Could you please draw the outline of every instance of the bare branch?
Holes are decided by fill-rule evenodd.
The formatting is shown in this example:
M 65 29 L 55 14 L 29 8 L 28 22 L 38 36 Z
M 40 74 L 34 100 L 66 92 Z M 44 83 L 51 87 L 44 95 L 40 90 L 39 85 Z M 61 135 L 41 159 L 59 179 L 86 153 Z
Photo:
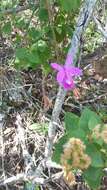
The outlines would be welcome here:
M 4 180 L 1 182 L 0 181 L 0 186 L 5 186 L 7 184 L 12 184 L 18 181 L 18 182 L 21 181 L 27 181 L 31 179 L 29 178 L 23 173 L 20 173 L 15 176 L 13 176 Z M 33 175 L 32 178 L 34 178 L 34 181 L 36 184 L 44 184 L 45 181 L 44 178 L 35 177 L 35 179 Z
M 26 10 L 29 9 L 31 9 L 31 6 L 28 4 L 24 6 L 18 6 L 15 8 L 13 8 L 5 10 L 1 10 L 0 13 L 0 14 L 5 15 L 12 14 L 16 13 L 15 14 Z M 36 1 L 33 8 L 35 7 L 35 8 L 40 4 L 38 3 L 40 2 Z
M 19 7 L 21 6 L 19 6 L 13 9 L 12 7 L 12 9 L 8 9 L 6 10 L 0 11 L 0 14 L 5 15 L 16 13 L 23 11 L 24 11 L 30 8 L 30 6 L 28 5 L 24 6 Z
M 0 186 L 5 186 L 3 185 L 14 183 L 14 182 L 24 180 L 24 174 L 22 172 L 21 174 L 17 174 L 17 176 L 13 176 L 2 181 L 2 183 L 0 180 Z
M 86 28 L 88 24 L 93 11 L 97 0 L 86 0 L 82 6 L 78 19 L 76 29 L 75 29 L 73 37 L 71 41 L 71 46 L 68 53 L 72 54 L 73 58 L 73 62 L 75 58 L 79 49 L 80 45 L 81 38 L 84 33 L 85 29 Z M 46 160 L 51 159 L 52 153 L 52 151 L 54 140 L 56 133 L 57 125 L 55 123 L 59 122 L 58 121 L 59 116 L 61 111 L 62 105 L 64 101 L 64 99 L 66 95 L 66 91 L 60 87 L 58 92 L 55 104 L 53 111 L 51 120 L 49 124 L 48 136 L 46 144 L 45 153 L 45 158 L 48 159 Z

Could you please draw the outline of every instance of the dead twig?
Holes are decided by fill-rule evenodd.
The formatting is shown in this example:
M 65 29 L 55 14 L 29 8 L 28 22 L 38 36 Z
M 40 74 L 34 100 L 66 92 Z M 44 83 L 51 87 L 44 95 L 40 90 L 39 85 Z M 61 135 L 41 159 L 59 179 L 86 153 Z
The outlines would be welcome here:
M 28 4 L 29 5 L 21 6 L 17 6 L 16 8 L 12 8 L 4 10 L 2 10 L 1 9 L 0 14 L 4 15 L 15 14 L 20 12 L 25 11 L 31 8 L 32 7 Z M 37 0 L 34 5 L 35 7 L 39 5 L 39 3 Z
M 30 8 L 30 6 L 28 5 L 24 6 L 20 6 L 22 7 L 18 6 L 18 7 L 14 9 L 12 8 L 13 9 L 9 9 L 1 11 L 0 10 L 0 14 L 5 15 L 16 13 L 18 13 L 26 10 Z

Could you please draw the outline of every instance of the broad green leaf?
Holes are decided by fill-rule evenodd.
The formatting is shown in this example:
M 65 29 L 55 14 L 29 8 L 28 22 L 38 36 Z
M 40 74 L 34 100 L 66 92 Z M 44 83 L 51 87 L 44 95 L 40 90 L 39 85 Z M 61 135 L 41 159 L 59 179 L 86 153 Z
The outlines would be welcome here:
M 28 61 L 31 63 L 35 63 L 38 62 L 37 56 L 35 55 L 31 52 L 30 52 L 28 57 Z
M 38 54 L 34 54 L 31 52 L 26 48 L 20 48 L 16 50 L 16 58 L 15 62 L 16 68 L 20 68 L 19 69 L 23 68 L 34 67 L 38 65 L 39 61 Z
M 92 160 L 91 165 L 91 166 L 95 168 L 99 168 L 100 166 L 100 168 L 104 167 L 104 163 L 102 155 L 100 151 L 100 149 L 98 149 L 94 144 L 90 144 L 86 146 L 86 152 L 91 158 L 91 162 Z
M 33 27 L 29 29 L 28 33 L 30 37 L 31 38 L 35 40 L 36 40 L 40 39 L 42 35 L 41 30 L 38 30 Z
M 30 66 L 29 62 L 23 61 L 25 60 L 19 60 L 17 57 L 15 60 L 15 68 L 19 70 L 22 69 L 27 69 L 29 66 L 30 68 Z
M 36 51 L 37 53 L 37 43 L 33 43 L 30 49 L 31 51 L 35 53 Z
M 24 67 L 27 68 L 25 67 L 30 67 L 34 68 L 40 64 L 42 64 L 42 62 L 40 58 L 39 54 L 36 50 L 35 52 L 31 51 L 26 48 L 20 48 L 16 50 L 16 57 L 18 61 L 19 59 L 19 64 L 17 63 L 19 66 L 20 68 L 20 66 L 24 68 Z
M 75 129 L 77 130 L 72 130 L 68 133 L 67 134 L 68 137 L 71 138 L 73 137 L 78 138 L 84 141 L 85 141 L 86 136 L 85 131 L 79 128 Z
M 72 132 L 70 131 L 77 130 L 78 129 L 79 117 L 76 115 L 72 113 L 68 112 L 65 114 L 65 125 L 67 133 Z
M 53 40 L 53 35 L 52 31 L 51 26 L 46 26 L 48 25 L 44 26 L 44 28 L 43 32 L 45 36 L 50 40 L 48 41 Z
M 63 9 L 63 10 L 68 11 L 76 11 L 80 6 L 80 0 L 65 0 L 67 1 L 63 0 L 60 0 L 61 5 Z
M 29 67 L 31 67 L 33 69 L 37 68 L 38 66 L 42 64 L 40 58 L 39 60 L 39 56 L 37 55 L 35 55 L 35 61 L 34 62 L 30 60 L 29 61 Z M 32 60 L 33 60 L 33 59 L 32 58 Z
M 85 108 L 82 113 L 79 121 L 79 127 L 87 131 L 88 132 L 89 131 L 88 127 L 88 123 L 90 118 L 90 115 L 93 115 L 91 114 L 89 109 Z
M 47 9 L 43 8 L 42 7 L 39 11 L 39 17 L 40 21 L 48 21 L 48 13 Z
M 28 50 L 25 48 L 20 48 L 16 50 L 16 57 L 19 59 L 24 59 L 24 58 L 28 57 Z
M 38 50 L 43 53 L 44 52 L 46 51 L 48 47 L 45 41 L 41 40 L 40 39 L 37 43 Z
M 65 24 L 66 23 L 66 19 L 64 15 L 64 13 L 63 15 L 60 11 L 60 14 L 58 14 L 55 20 L 56 27 L 59 23 L 61 24 Z
M 72 137 L 79 138 L 82 140 L 84 140 L 86 135 L 84 130 L 80 128 L 79 127 L 78 125 L 79 121 L 79 117 L 72 113 L 68 113 L 70 112 L 66 113 L 65 117 L 65 121 L 66 133 L 69 139 L 70 138 Z
M 94 112 L 90 119 L 88 123 L 88 128 L 91 130 L 93 130 L 97 125 L 101 123 L 100 117 L 96 114 Z
M 102 138 L 98 138 L 100 139 L 96 138 L 96 136 L 93 136 L 94 143 L 95 143 L 101 147 L 102 146 L 104 142 Z
M 47 62 L 51 55 L 51 51 L 45 41 L 41 40 L 40 40 L 36 43 L 35 43 L 31 46 L 31 50 L 33 53 L 34 54 L 38 57 L 39 60 L 38 61 L 39 64 L 44 64 L 42 65 L 46 64 L 49 65 L 45 62 Z
M 94 190 L 95 188 L 95 190 L 99 187 L 101 183 L 102 171 L 100 168 L 89 167 L 85 172 L 84 170 L 83 176 L 86 181 L 90 187 Z
M 55 149 L 53 155 L 53 160 L 58 163 L 60 163 L 60 159 L 61 155 L 63 152 L 63 145 L 68 141 L 68 137 L 67 136 L 63 136 L 58 142 L 58 143 L 55 144 Z
M 39 53 L 37 52 L 33 53 L 35 52 L 29 52 L 27 59 L 30 64 L 31 68 L 33 66 L 34 67 L 41 64 L 41 59 L 40 61 Z
M 101 122 L 98 115 L 92 111 L 87 108 L 85 108 L 82 113 L 80 119 L 79 123 L 79 127 L 83 129 L 88 133 L 90 129 L 89 129 L 89 125 L 90 127 L 90 128 L 94 128 L 93 127 L 94 123 L 98 120 L 98 122 Z M 95 118 L 93 122 L 93 125 L 92 122 L 92 118 Z M 89 120 L 90 122 L 90 126 L 89 124 Z M 91 124 L 93 126 L 91 127 Z
M 59 44 L 62 40 L 63 42 L 63 40 L 66 36 L 66 26 L 64 25 L 59 25 L 61 26 L 56 26 L 55 29 L 55 33 L 57 42 L 59 42 Z

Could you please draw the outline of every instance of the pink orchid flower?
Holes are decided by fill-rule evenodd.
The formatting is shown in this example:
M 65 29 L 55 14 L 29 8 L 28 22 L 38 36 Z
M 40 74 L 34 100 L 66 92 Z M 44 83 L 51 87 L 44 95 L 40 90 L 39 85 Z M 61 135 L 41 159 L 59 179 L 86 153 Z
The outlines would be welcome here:
M 82 75 L 82 70 L 78 68 L 71 65 L 72 63 L 72 56 L 68 54 L 67 59 L 66 57 L 65 65 L 60 65 L 56 63 L 51 63 L 51 67 L 56 70 L 58 71 L 57 76 L 57 78 L 56 78 L 60 86 L 63 86 L 65 90 L 67 90 L 74 89 L 75 87 L 74 78 L 78 76 Z

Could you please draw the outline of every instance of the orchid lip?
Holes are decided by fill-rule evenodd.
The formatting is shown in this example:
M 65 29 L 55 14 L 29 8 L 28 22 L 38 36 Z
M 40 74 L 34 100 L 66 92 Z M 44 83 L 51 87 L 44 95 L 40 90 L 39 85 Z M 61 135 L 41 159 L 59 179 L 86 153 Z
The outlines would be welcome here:
M 70 85 L 71 83 L 71 81 L 67 80 L 66 79 L 66 83 Z

